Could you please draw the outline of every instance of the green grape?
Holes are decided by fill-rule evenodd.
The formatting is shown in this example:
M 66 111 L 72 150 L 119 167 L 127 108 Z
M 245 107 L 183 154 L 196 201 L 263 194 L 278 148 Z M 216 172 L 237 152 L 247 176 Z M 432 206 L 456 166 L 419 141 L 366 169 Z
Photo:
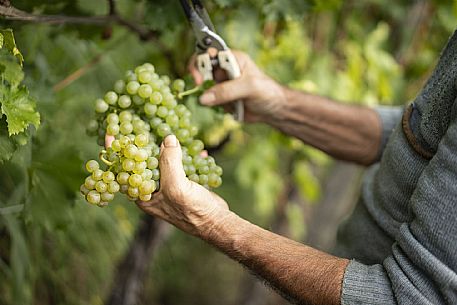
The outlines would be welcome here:
M 118 174 L 116 178 L 117 182 L 122 185 L 128 184 L 128 180 L 130 176 L 127 172 L 122 172 L 118 173 Z
M 107 184 L 105 182 L 101 181 L 97 181 L 96 186 L 95 184 L 95 189 L 100 193 L 106 192 L 107 190 Z
M 221 176 L 222 176 L 223 172 L 223 171 L 222 167 L 218 166 L 213 167 L 215 168 L 211 168 L 211 171 L 215 173 L 216 175 Z
M 191 125 L 191 123 L 190 118 L 186 117 L 182 117 L 179 122 L 179 127 L 184 129 L 188 129 Z M 190 131 L 189 132 L 190 134 Z
M 158 162 L 157 158 L 153 157 L 149 157 L 147 160 L 147 168 L 153 170 L 151 169 L 156 169 L 158 167 L 159 161 Z
M 139 120 L 134 120 L 132 121 L 133 127 L 133 131 L 138 134 L 143 132 L 146 131 L 146 125 L 143 120 L 137 119 Z
M 104 170 L 98 169 L 97 169 L 92 172 L 92 178 L 96 181 L 98 181 L 102 179 L 103 171 Z
M 168 115 L 166 118 L 166 122 L 169 126 L 173 128 L 173 127 L 177 127 L 179 123 L 179 119 L 177 115 L 173 114 L 172 115 Z
M 121 148 L 120 140 L 114 140 L 111 145 L 111 147 L 113 150 L 113 151 L 117 152 L 121 151 L 122 147 Z
M 161 89 L 163 85 L 163 82 L 159 79 L 155 79 L 150 82 L 149 83 L 153 90 L 156 91 L 161 91 L 162 93 Z
M 128 189 L 128 195 L 133 198 L 137 198 L 140 194 L 138 187 L 134 187 L 130 186 Z
M 159 105 L 161 102 L 163 98 L 161 93 L 156 91 L 152 93 L 149 100 L 150 100 L 150 103 L 154 105 Z
M 80 187 L 80 193 L 84 196 L 86 196 L 89 192 L 90 191 L 83 183 Z
M 134 159 L 136 155 L 138 152 L 138 148 L 137 146 L 133 144 L 129 144 L 124 150 L 123 152 L 125 157 L 127 157 L 129 159 Z
M 198 154 L 204 149 L 204 145 L 202 141 L 200 140 L 195 140 L 188 146 L 189 154 L 194 156 Z
M 146 181 L 143 181 L 139 187 L 140 196 L 141 195 L 145 195 L 153 193 L 155 190 L 155 184 L 154 180 L 150 180 Z
M 86 129 L 89 135 L 95 135 L 97 133 L 99 126 L 98 122 L 95 120 L 90 120 L 88 124 Z
M 147 163 L 144 161 L 140 161 L 142 162 L 136 162 L 134 167 L 133 171 L 135 174 L 139 174 L 141 175 L 143 173 L 147 166 Z
M 130 144 L 131 144 L 131 141 L 129 137 L 125 136 L 121 136 L 119 140 L 119 141 L 121 148 L 124 148 Z
M 120 192 L 124 194 L 127 194 L 129 186 L 128 184 L 121 184 L 120 187 Z
M 114 181 L 110 181 L 108 184 L 108 192 L 112 193 L 116 193 L 119 192 L 120 188 L 120 186 L 118 182 Z
M 207 165 L 211 167 L 211 166 L 215 166 L 216 165 L 215 160 L 213 157 L 209 156 L 206 157 Z
M 196 173 L 196 169 L 195 166 L 191 165 L 184 165 L 185 169 L 185 172 L 188 177 L 190 175 Z
M 208 175 L 208 185 L 213 188 L 217 188 L 218 187 L 222 184 L 222 180 L 221 177 L 214 173 L 212 173 Z
M 138 90 L 138 94 L 140 97 L 145 99 L 148 98 L 152 95 L 153 91 L 152 87 L 151 86 L 147 84 L 142 84 Z
M 183 162 L 183 164 L 187 165 L 191 165 L 193 161 L 192 157 L 188 155 L 183 154 L 182 160 Z
M 113 172 L 109 171 L 105 171 L 102 176 L 103 181 L 106 183 L 108 183 L 115 180 L 115 176 Z
M 92 176 L 88 176 L 85 180 L 84 186 L 89 190 L 93 190 L 95 187 L 95 185 L 97 181 L 92 178 Z
M 117 136 L 115 135 L 119 134 L 120 129 L 119 125 L 115 124 L 109 124 L 107 127 L 107 134 L 110 135 Z
M 131 98 L 127 95 L 121 95 L 118 100 L 118 103 L 119 107 L 124 108 L 124 109 L 130 107 L 132 103 Z
M 119 118 L 120 122 L 131 122 L 133 117 L 132 113 L 130 111 L 126 110 L 125 110 L 121 112 L 120 111 Z
M 157 105 L 154 105 L 150 103 L 148 103 L 144 105 L 144 111 L 147 116 L 151 117 L 155 115 L 157 111 L 158 108 Z
M 143 181 L 141 175 L 137 174 L 132 174 L 129 178 L 129 185 L 133 187 L 139 187 Z
M 152 128 L 156 128 L 162 123 L 163 123 L 162 119 L 158 118 L 159 117 L 155 117 L 153 118 L 149 121 L 150 125 Z
M 209 174 L 210 170 L 208 166 L 206 164 L 205 166 L 199 167 L 198 170 L 199 174 L 205 174 L 205 175 Z
M 141 72 L 140 72 L 138 76 L 139 81 L 144 84 L 149 83 L 153 78 L 153 73 L 150 72 L 152 71 L 146 70 Z
M 199 155 L 197 155 L 193 157 L 193 163 L 197 169 L 198 168 L 205 166 L 206 164 L 207 166 L 207 161 L 202 157 Z
M 152 178 L 152 171 L 150 169 L 146 168 L 141 175 L 143 180 L 151 180 Z
M 87 171 L 90 173 L 94 172 L 95 170 L 99 169 L 99 163 L 95 160 L 91 160 L 87 161 L 85 166 Z
M 173 81 L 172 86 L 173 90 L 177 92 L 181 92 L 185 90 L 185 84 L 184 80 L 180 79 L 175 79 L 177 80 Z
M 168 89 L 168 85 L 169 86 L 171 82 L 169 77 L 166 75 L 162 75 L 160 78 L 164 84 Z
M 178 139 L 181 143 L 183 143 L 188 142 L 186 141 L 190 139 L 190 132 L 186 129 L 180 129 L 176 131 L 176 135 Z
M 168 99 L 163 99 L 165 100 L 161 103 L 169 109 L 173 109 L 177 106 L 177 102 L 173 96 L 172 97 Z
M 137 94 L 138 90 L 140 87 L 140 83 L 135 80 L 136 81 L 131 81 L 127 83 L 126 88 L 126 90 L 128 94 L 133 95 Z
M 119 80 L 114 83 L 114 90 L 117 94 L 121 94 L 124 93 L 126 86 L 125 81 L 123 80 Z
M 198 133 L 198 127 L 194 125 L 193 125 L 189 127 L 189 131 L 191 136 L 192 137 L 196 136 Z
M 109 202 L 113 200 L 114 198 L 114 194 L 113 194 L 109 192 L 103 192 L 105 193 L 101 193 L 101 201 L 104 202 Z
M 109 109 L 109 105 L 103 100 L 101 99 L 97 99 L 96 102 L 95 107 L 95 111 L 99 113 L 103 113 L 107 111 Z
M 158 117 L 165 118 L 168 114 L 168 108 L 164 106 L 159 106 L 156 113 Z
M 156 168 L 157 169 L 153 169 L 151 170 L 152 174 L 152 179 L 157 181 L 158 180 L 160 179 L 160 173 L 158 169 Z
M 153 65 L 150 63 L 144 63 L 142 66 L 143 68 L 151 73 L 154 73 L 155 72 L 155 68 L 154 65 Z
M 199 183 L 199 175 L 195 174 L 191 174 L 188 178 L 190 180 L 194 182 Z
M 127 70 L 125 77 L 126 81 L 130 82 L 131 81 L 135 81 L 137 80 L 137 76 L 136 75 L 133 71 L 129 70 L 128 72 Z
M 147 151 L 143 149 L 139 149 L 136 154 L 135 157 L 135 161 L 139 162 L 146 161 L 148 159 L 148 155 Z
M 147 71 L 147 70 L 146 68 L 142 66 L 139 66 L 135 68 L 134 71 L 137 76 L 143 71 Z
M 171 129 L 169 125 L 165 123 L 163 123 L 158 126 L 157 127 L 157 134 L 162 137 L 166 137 L 167 135 L 171 134 Z
M 149 138 L 148 134 L 138 134 L 135 139 L 135 143 L 138 147 L 142 147 L 146 146 L 149 142 Z
M 144 195 L 140 195 L 139 198 L 141 201 L 147 201 L 151 200 L 152 196 L 151 194 L 148 194 Z
M 182 104 L 180 104 L 175 107 L 175 111 L 178 116 L 181 117 L 188 111 L 186 106 Z
M 144 105 L 145 104 L 145 100 L 139 96 L 137 95 L 136 95 L 132 97 L 133 104 L 137 105 L 138 106 Z
M 112 113 L 108 114 L 108 115 L 106 119 L 107 124 L 108 122 L 108 126 L 110 124 L 119 124 L 119 116 L 115 113 Z
M 133 171 L 133 170 L 135 166 L 135 161 L 131 159 L 124 159 L 122 162 L 122 168 L 126 171 L 128 172 Z
M 97 191 L 93 190 L 86 195 L 86 200 L 91 204 L 92 204 L 96 205 L 100 203 L 101 199 L 101 195 Z
M 105 94 L 104 99 L 105 102 L 110 105 L 115 105 L 118 99 L 118 95 L 114 91 L 110 91 Z
M 127 135 L 132 133 L 133 131 L 133 125 L 129 122 L 122 122 L 120 125 L 120 131 L 123 135 Z
M 208 183 L 208 175 L 201 174 L 200 176 L 199 174 L 199 183 L 203 185 L 207 185 Z

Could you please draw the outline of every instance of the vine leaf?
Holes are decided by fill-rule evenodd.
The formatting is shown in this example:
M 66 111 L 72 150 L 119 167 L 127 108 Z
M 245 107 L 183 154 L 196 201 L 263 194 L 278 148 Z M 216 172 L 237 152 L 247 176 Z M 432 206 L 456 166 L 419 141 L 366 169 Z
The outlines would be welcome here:
M 35 109 L 35 100 L 30 97 L 27 88 L 23 87 L 16 89 L 12 89 L 6 86 L 2 86 L 0 89 L 0 94 L 1 112 L 6 115 L 8 126 L 8 131 L 10 136 L 22 132 L 31 124 L 35 125 L 37 127 L 40 123 L 40 116 Z
M 21 53 L 17 48 L 12 29 L 0 29 L 0 37 L 1 35 L 0 42 L 0 48 L 6 48 L 10 53 L 16 57 L 19 62 L 19 63 L 22 67 L 24 60 L 23 56 Z

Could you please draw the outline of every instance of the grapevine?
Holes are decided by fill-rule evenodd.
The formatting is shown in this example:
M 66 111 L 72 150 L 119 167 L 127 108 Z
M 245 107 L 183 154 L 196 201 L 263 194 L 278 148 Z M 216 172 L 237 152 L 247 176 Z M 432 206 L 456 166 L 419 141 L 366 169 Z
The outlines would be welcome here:
M 166 136 L 173 134 L 180 140 L 183 155 L 182 160 L 186 175 L 190 180 L 209 188 L 215 188 L 221 185 L 222 168 L 216 164 L 214 158 L 204 153 L 204 143 L 196 137 L 199 129 L 192 123 L 191 113 L 187 107 L 176 100 L 199 90 L 192 89 L 184 92 L 186 84 L 181 78 L 171 82 L 167 75 L 160 76 L 156 73 L 153 65 L 148 62 L 126 73 L 125 78 L 115 82 L 112 91 L 108 91 L 104 96 L 95 101 L 96 118 L 89 122 L 87 128 L 89 135 L 98 135 L 98 144 L 103 147 L 99 155 L 100 161 L 92 160 L 87 161 L 85 168 L 89 173 L 80 189 L 88 203 L 100 206 L 106 206 L 114 199 L 116 192 L 126 194 L 129 200 L 150 200 L 154 192 L 158 192 L 160 185 L 160 175 L 159 164 L 160 144 Z M 105 141 L 107 137 L 112 139 L 111 143 L 105 149 Z

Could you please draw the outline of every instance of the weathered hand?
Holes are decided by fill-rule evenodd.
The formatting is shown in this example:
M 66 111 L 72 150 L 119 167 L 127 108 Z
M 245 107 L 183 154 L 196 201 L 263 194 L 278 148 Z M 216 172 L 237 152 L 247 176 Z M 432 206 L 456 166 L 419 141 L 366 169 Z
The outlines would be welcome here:
M 245 120 L 251 122 L 264 121 L 277 115 L 279 110 L 286 102 L 285 88 L 267 76 L 261 71 L 247 54 L 239 51 L 232 51 L 240 67 L 241 75 L 238 79 L 228 80 L 218 84 L 209 89 L 201 96 L 200 101 L 203 105 L 211 106 L 220 105 L 224 105 L 237 100 L 243 100 L 245 104 Z M 195 65 L 195 55 L 190 61 L 189 66 L 189 70 L 197 84 L 201 84 L 204 80 Z M 217 80 L 223 80 L 220 71 L 216 71 L 216 75 Z
M 151 215 L 157 216 L 174 225 L 180 229 L 192 235 L 204 238 L 210 233 L 214 225 L 228 214 L 229 210 L 226 202 L 216 194 L 208 190 L 202 186 L 188 179 L 185 174 L 182 163 L 182 153 L 180 145 L 174 134 L 166 137 L 162 144 L 159 165 L 161 175 L 160 182 L 160 189 L 158 193 L 154 194 L 152 199 L 146 202 L 138 201 L 137 204 L 142 210 Z

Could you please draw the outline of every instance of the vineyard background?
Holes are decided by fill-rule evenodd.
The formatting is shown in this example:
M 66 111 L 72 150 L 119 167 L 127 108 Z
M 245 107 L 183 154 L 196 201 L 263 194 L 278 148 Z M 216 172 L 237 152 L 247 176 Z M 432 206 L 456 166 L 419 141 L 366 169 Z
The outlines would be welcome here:
M 3 29 L 13 28 L 18 48 L 24 56 L 24 82 L 36 102 L 41 122 L 37 129 L 31 125 L 26 132 L 9 140 L 4 116 L 0 118 L 0 304 L 181 304 L 246 304 L 288 304 L 236 264 L 204 243 L 142 213 L 124 198 L 103 209 L 87 205 L 77 192 L 84 177 L 83 161 L 95 157 L 98 149 L 95 139 L 86 135 L 85 128 L 93 113 L 93 102 L 112 86 L 126 71 L 144 62 L 152 62 L 160 74 L 187 78 L 186 64 L 194 49 L 194 38 L 177 1 L 113 0 L 109 1 L 69 0 L 0 1 Z M 346 103 L 402 105 L 413 99 L 431 71 L 443 46 L 457 25 L 457 1 L 313 0 L 216 0 L 205 2 L 218 31 L 232 48 L 244 50 L 273 78 L 291 87 L 336 98 Z M 323 249 L 331 249 L 337 224 L 350 211 L 359 186 L 362 169 L 349 164 L 334 161 L 322 154 L 261 124 L 238 126 L 229 119 L 217 120 L 211 111 L 191 101 L 192 108 L 202 131 L 201 135 L 224 170 L 223 185 L 217 192 L 228 201 L 232 210 L 256 224 Z

